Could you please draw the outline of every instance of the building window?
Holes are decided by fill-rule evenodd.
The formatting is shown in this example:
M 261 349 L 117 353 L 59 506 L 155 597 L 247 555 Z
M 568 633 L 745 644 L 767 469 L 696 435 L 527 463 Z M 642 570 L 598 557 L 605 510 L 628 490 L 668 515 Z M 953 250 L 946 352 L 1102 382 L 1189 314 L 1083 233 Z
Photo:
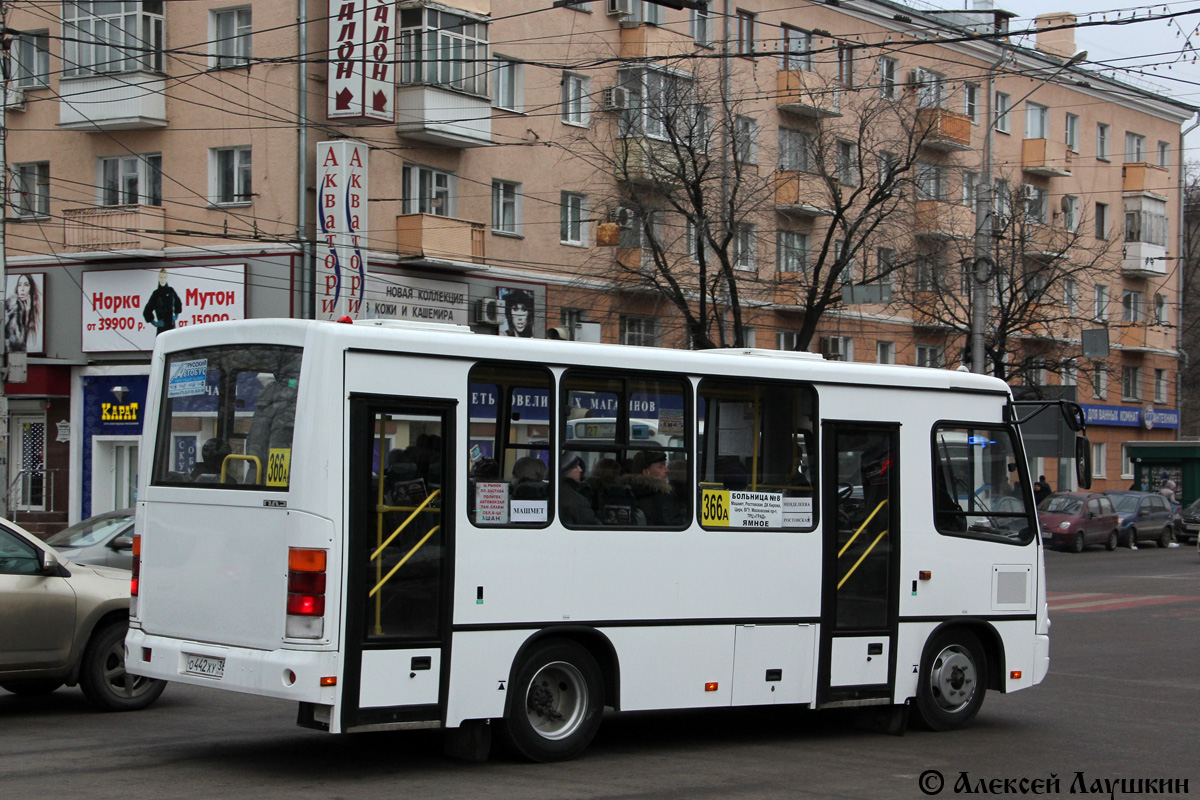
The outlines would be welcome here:
M 944 348 L 940 346 L 918 344 L 916 347 L 916 366 L 931 368 L 942 368 L 944 365 Z
M 939 165 L 926 163 L 918 164 L 917 176 L 917 200 L 941 200 L 944 196 L 944 169 Z
M 1077 383 L 1077 367 L 1073 364 L 1064 364 L 1061 369 L 1061 374 L 1060 383 L 1064 386 L 1075 386 Z
M 1078 115 L 1071 113 L 1067 113 L 1065 120 L 1065 141 L 1069 150 L 1073 152 L 1079 152 L 1079 119 Z
M 1167 370 L 1155 368 L 1154 371 L 1154 402 L 1162 404 L 1167 402 Z
M 779 167 L 780 171 L 811 171 L 809 139 L 807 133 L 797 130 L 780 127 L 778 131 L 780 160 Z
M 252 55 L 252 13 L 249 7 L 232 9 L 224 9 L 211 12 L 210 18 L 211 24 L 212 58 L 210 62 L 213 67 L 218 69 L 248 66 Z
M 212 198 L 213 204 L 239 204 L 252 202 L 251 148 L 247 147 L 222 148 L 209 151 L 213 154 L 212 163 L 214 168 Z
M 778 331 L 776 335 L 776 349 L 782 351 L 797 351 L 799 348 L 799 333 L 792 331 Z
M 1043 139 L 1047 138 L 1048 107 L 1036 103 L 1026 102 L 1026 126 L 1025 139 Z
M 99 204 L 105 206 L 135 205 L 139 204 L 157 206 L 162 206 L 161 177 L 161 154 L 103 158 L 99 160 L 100 182 Z
M 1095 207 L 1094 218 L 1095 226 L 1095 238 L 1102 240 L 1108 240 L 1109 216 L 1109 208 L 1108 204 L 1096 202 Z
M 734 266 L 741 269 L 754 269 L 756 261 L 755 256 L 755 226 L 747 223 L 737 223 L 734 227 L 734 238 L 733 242 L 734 248 Z
M 64 78 L 101 74 L 140 71 L 163 72 L 164 21 L 162 0 L 127 0 L 119 3 L 106 0 L 74 0 L 62 4 Z
M 1093 314 L 1095 319 L 1102 322 L 1107 321 L 1108 315 L 1108 305 L 1109 299 L 1108 286 L 1097 284 L 1095 288 Z
M 563 122 L 574 125 L 587 126 L 589 122 L 589 79 L 577 74 L 564 72 L 562 78 L 562 118 Z
M 785 24 L 780 27 L 782 31 L 782 43 L 781 68 L 786 71 L 803 70 L 812 70 L 811 53 L 811 33 Z
M 1011 96 L 1005 93 L 996 92 L 994 105 L 996 117 L 994 128 L 997 132 L 1006 133 L 1010 133 L 1010 110 Z
M 1028 223 L 1045 224 L 1047 217 L 1047 205 L 1048 191 L 1042 188 L 1028 185 L 1025 203 L 1025 216 Z
M 797 231 L 780 230 L 778 234 L 777 247 L 777 269 L 783 273 L 796 273 L 805 271 L 807 267 L 808 235 Z
M 406 165 L 402 170 L 403 197 L 402 206 L 402 214 L 431 214 L 443 216 L 454 216 L 456 199 L 455 195 L 456 181 L 453 174 L 425 167 Z
M 1122 369 L 1122 399 L 1140 401 L 1142 394 L 1141 382 L 1142 382 L 1141 367 L 1124 366 Z
M 1106 478 L 1107 473 L 1106 462 L 1107 454 L 1106 443 L 1098 442 L 1092 443 L 1092 468 L 1093 478 Z
M 836 172 L 837 178 L 841 184 L 849 186 L 857 185 L 858 181 L 857 154 L 857 149 L 854 143 L 842 140 L 836 142 Z
M 694 141 L 701 138 L 698 134 L 706 128 L 704 109 L 698 108 L 694 101 L 694 88 L 691 78 L 677 73 L 647 68 L 622 69 L 618 73 L 619 83 L 625 90 L 627 98 L 619 120 L 618 131 L 621 137 L 647 136 L 664 140 L 671 131 L 681 140 Z
M 49 31 L 32 31 L 19 34 L 13 39 L 12 54 L 16 85 L 21 88 L 40 88 L 48 85 L 49 71 Z
M 494 233 L 520 235 L 520 184 L 495 179 L 492 184 L 492 229 Z
M 977 84 L 971 83 L 964 83 L 964 113 L 974 125 L 979 123 L 979 104 L 980 88 Z
M 1079 223 L 1079 197 L 1068 195 L 1064 195 L 1062 202 L 1063 224 L 1064 229 L 1072 233 L 1077 231 Z
M 20 218 L 44 217 L 49 215 L 49 161 L 17 164 L 12 167 L 12 184 L 9 189 L 13 213 Z
M 897 98 L 897 82 L 898 62 L 896 59 L 888 57 L 881 57 L 879 63 L 879 79 L 881 95 L 886 98 L 893 100 Z
M 580 245 L 586 245 L 587 229 L 586 223 L 587 207 L 587 197 L 582 194 L 561 192 L 561 221 L 560 240 L 563 244 Z
M 733 140 L 733 154 L 736 161 L 742 164 L 757 164 L 757 144 L 758 128 L 757 123 L 753 118 L 746 116 L 737 116 L 734 121 Z
M 917 69 L 917 95 L 919 108 L 942 108 L 945 104 L 945 75 L 924 69 Z
M 840 85 L 847 88 L 852 88 L 854 85 L 854 49 L 852 46 L 839 42 L 837 47 L 838 67 L 837 78 Z
M 1063 287 L 1063 295 L 1064 307 L 1069 315 L 1074 315 L 1078 309 L 1078 287 L 1075 278 L 1064 278 L 1062 283 Z
M 1125 241 L 1154 244 L 1164 248 L 1168 246 L 1169 226 L 1166 210 L 1166 204 L 1164 200 L 1146 196 L 1126 197 L 1124 208 L 1125 212 Z
M 1168 168 L 1170 165 L 1170 146 L 1167 142 L 1159 141 L 1157 147 L 1157 166 L 1164 168 Z
M 657 319 L 650 317 L 644 317 L 628 315 L 620 315 L 620 343 L 626 345 L 655 347 L 659 346 L 657 330 Z
M 832 337 L 820 337 L 821 352 L 826 360 L 854 362 L 853 345 L 853 338 L 849 337 L 836 336 Z
M 890 341 L 877 341 L 877 363 L 882 364 L 895 364 L 895 343 Z
M 1107 370 L 1103 365 L 1097 364 L 1094 369 L 1092 378 L 1093 388 L 1093 397 L 1096 399 L 1105 399 L 1107 392 Z
M 1121 447 L 1121 478 L 1128 480 L 1134 478 L 1134 467 L 1132 459 L 1129 452 L 1128 446 L 1123 444 Z
M 1096 137 L 1097 159 L 1108 161 L 1110 157 L 1110 125 L 1102 123 L 1097 123 L 1097 133 Z
M 487 75 L 490 65 L 487 22 L 427 5 L 426 7 L 400 9 L 400 79 L 402 84 L 431 84 L 483 97 L 487 96 Z
M 754 55 L 756 49 L 755 44 L 755 14 L 738 8 L 736 12 L 736 45 L 738 54 L 750 56 Z
M 896 268 L 896 251 L 891 248 L 887 248 L 879 247 L 876 252 L 876 279 L 881 286 L 891 286 L 893 282 L 893 273 Z
M 494 61 L 493 88 L 493 106 L 507 110 L 521 112 L 523 104 L 523 64 L 515 60 L 501 57 L 497 57 Z
M 703 3 L 701 7 L 691 10 L 691 32 L 695 44 L 701 46 L 712 46 L 712 15 L 707 3 Z
M 1166 295 L 1156 293 L 1154 297 L 1154 320 L 1156 324 L 1162 325 L 1166 325 L 1170 324 L 1169 306 Z
M 964 171 L 962 178 L 962 199 L 963 205 L 970 207 L 974 207 L 978 193 L 979 174 L 971 171 Z
M 1143 135 L 1130 132 L 1126 132 L 1125 158 L 1125 162 L 1130 163 L 1140 163 L 1145 161 L 1146 149 L 1146 141 Z
M 1132 323 L 1139 324 L 1145 321 L 1143 309 L 1143 292 L 1127 290 L 1123 292 L 1122 303 L 1122 321 L 1126 323 Z

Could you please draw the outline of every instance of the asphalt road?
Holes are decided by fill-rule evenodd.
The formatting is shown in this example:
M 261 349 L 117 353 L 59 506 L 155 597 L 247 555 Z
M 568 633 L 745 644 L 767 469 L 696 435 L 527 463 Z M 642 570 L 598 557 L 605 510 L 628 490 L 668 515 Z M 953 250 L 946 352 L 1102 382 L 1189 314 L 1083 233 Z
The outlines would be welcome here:
M 944 777 L 940 797 L 965 796 L 954 788 L 965 772 L 975 795 L 1011 794 L 1039 796 L 1110 795 L 1097 780 L 1188 779 L 1188 794 L 1200 794 L 1200 562 L 1194 547 L 1160 550 L 1150 544 L 1136 551 L 1091 549 L 1080 555 L 1047 552 L 1053 626 L 1050 675 L 1041 686 L 1006 697 L 991 692 L 972 727 L 943 735 L 914 730 L 899 738 L 860 728 L 853 713 L 770 709 L 610 716 L 584 758 L 565 764 L 529 765 L 498 754 L 482 765 L 443 757 L 439 733 L 428 731 L 333 736 L 296 728 L 291 704 L 184 686 L 170 686 L 157 705 L 142 713 L 112 714 L 93 712 L 77 689 L 62 689 L 47 698 L 26 699 L 0 692 L 0 799 L 49 798 L 414 798 L 655 798 L 924 798 L 918 781 L 935 787 L 934 769 Z M 1112 796 L 1172 796 L 1167 792 L 1123 793 L 1118 785 Z

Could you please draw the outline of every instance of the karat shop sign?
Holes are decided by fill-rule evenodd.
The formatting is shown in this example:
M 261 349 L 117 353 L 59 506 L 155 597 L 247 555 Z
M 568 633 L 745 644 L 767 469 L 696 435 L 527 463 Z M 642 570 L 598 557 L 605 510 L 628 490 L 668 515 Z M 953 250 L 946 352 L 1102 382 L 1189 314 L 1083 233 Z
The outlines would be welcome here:
M 139 418 L 139 403 L 122 404 L 105 402 L 101 404 L 101 422 L 125 422 L 136 423 Z

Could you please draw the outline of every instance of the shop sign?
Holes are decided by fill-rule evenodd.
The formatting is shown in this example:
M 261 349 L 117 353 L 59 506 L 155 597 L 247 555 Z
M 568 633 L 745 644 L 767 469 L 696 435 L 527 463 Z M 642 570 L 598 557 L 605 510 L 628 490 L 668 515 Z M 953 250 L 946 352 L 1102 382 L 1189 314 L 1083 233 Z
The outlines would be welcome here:
M 469 286 L 464 283 L 419 278 L 406 276 L 377 274 L 373 273 L 367 277 L 365 297 L 368 318 L 391 319 L 469 325 Z
M 316 248 L 316 267 L 317 319 L 338 319 L 344 316 L 359 318 L 363 312 L 362 304 L 367 276 L 367 257 L 366 241 L 368 186 L 367 177 L 368 147 L 363 143 L 341 140 L 318 143 L 316 168 L 318 185 L 317 212 L 320 232 Z
M 329 39 L 327 97 L 327 118 L 345 121 L 394 121 L 394 78 L 395 4 L 387 0 L 331 0 L 328 7 Z

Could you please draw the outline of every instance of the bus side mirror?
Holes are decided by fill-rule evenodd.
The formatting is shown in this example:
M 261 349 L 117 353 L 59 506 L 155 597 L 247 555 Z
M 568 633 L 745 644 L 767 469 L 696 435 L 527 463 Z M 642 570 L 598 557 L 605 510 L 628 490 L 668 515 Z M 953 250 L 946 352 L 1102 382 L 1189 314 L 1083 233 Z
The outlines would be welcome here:
M 1092 466 L 1092 452 L 1090 442 L 1086 436 L 1077 436 L 1075 440 L 1075 460 L 1077 484 L 1082 490 L 1090 489 L 1092 482 L 1093 471 Z

